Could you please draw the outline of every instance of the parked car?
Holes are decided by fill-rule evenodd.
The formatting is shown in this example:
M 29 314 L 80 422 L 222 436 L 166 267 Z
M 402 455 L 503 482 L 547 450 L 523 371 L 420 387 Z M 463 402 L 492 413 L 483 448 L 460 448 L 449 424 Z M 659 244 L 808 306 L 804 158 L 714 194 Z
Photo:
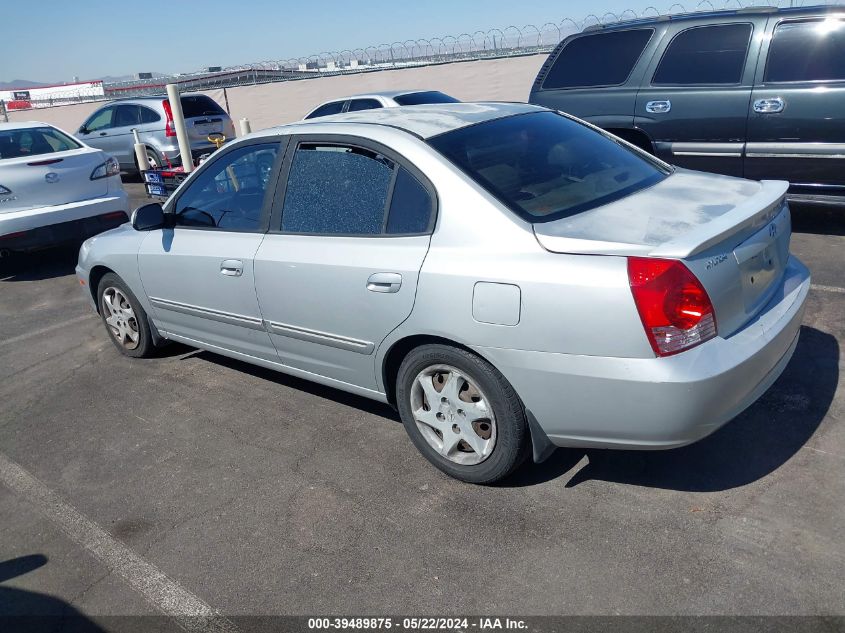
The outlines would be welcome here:
M 40 122 L 0 123 L 0 258 L 15 252 L 31 251 L 65 242 L 84 239 L 128 221 L 128 197 L 121 184 L 117 161 L 100 150 L 89 147 L 61 130 Z
M 414 105 L 448 103 L 459 103 L 457 99 L 438 91 L 422 90 L 412 91 L 391 91 L 363 94 L 332 100 L 320 105 L 303 118 L 309 119 L 342 113 L 384 108 Z
M 572 117 L 528 104 L 465 103 L 358 112 L 266 130 L 222 149 L 187 179 L 163 207 L 153 203 L 137 209 L 130 224 L 85 242 L 76 272 L 117 349 L 127 356 L 143 357 L 168 338 L 395 405 L 414 444 L 436 467 L 459 479 L 482 483 L 502 479 L 532 453 L 540 461 L 556 446 L 658 449 L 684 445 L 710 434 L 756 400 L 779 377 L 795 348 L 810 283 L 809 271 L 789 252 L 790 220 L 783 181 L 757 182 L 675 168 Z
M 567 112 L 587 120 L 679 166 L 756 179 L 769 178 L 790 180 L 789 200 L 821 204 L 845 204 L 845 10 L 832 6 L 794 9 L 754 8 L 644 19 L 592 27 L 561 42 L 539 72 L 529 98 L 530 102 Z
M 147 148 L 147 159 L 153 168 L 181 165 L 181 161 L 170 103 L 168 99 L 159 96 L 125 99 L 109 103 L 93 112 L 76 133 L 76 137 L 90 145 L 108 152 L 118 160 L 122 170 L 132 172 L 139 170 L 135 157 L 133 129 L 137 129 L 141 140 Z M 209 135 L 222 134 L 229 140 L 235 137 L 234 125 L 229 115 L 211 98 L 202 94 L 187 94 L 180 97 L 191 149 L 192 157 L 196 159 L 215 150 L 216 146 L 208 139 Z

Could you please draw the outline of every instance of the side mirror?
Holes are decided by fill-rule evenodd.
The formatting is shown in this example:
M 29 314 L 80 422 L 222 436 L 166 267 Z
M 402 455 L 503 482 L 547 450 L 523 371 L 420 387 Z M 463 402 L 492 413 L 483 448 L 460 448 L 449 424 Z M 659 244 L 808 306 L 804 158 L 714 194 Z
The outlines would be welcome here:
M 149 203 L 138 208 L 132 213 L 131 223 L 134 229 L 138 231 L 149 231 L 165 227 L 165 215 L 162 206 L 157 203 Z
M 81 134 L 88 134 L 89 132 L 88 128 L 83 124 L 79 129 L 78 132 Z

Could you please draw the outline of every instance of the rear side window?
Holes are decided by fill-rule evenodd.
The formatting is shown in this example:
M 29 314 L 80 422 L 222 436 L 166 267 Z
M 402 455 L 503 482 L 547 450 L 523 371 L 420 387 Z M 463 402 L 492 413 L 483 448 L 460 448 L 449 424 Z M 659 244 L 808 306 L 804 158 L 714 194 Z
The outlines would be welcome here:
M 351 101 L 348 110 L 350 112 L 382 108 L 382 106 L 380 102 L 374 99 L 356 99 Z
M 586 35 L 572 40 L 561 51 L 548 73 L 543 83 L 543 89 L 569 88 L 619 85 L 627 80 L 653 33 L 653 29 L 635 29 Z
M 359 236 L 424 233 L 428 231 L 433 209 L 433 201 L 427 190 L 407 170 L 380 153 L 359 147 L 330 144 L 303 143 L 297 148 L 289 173 L 282 213 L 281 231 L 293 233 Z
M 315 110 L 304 118 L 309 119 L 341 113 L 345 101 L 326 103 Z
M 16 158 L 47 154 L 77 149 L 82 146 L 75 140 L 56 129 L 47 127 L 29 128 L 0 131 L 0 159 Z
M 226 112 L 212 99 L 205 95 L 188 95 L 180 97 L 184 118 L 190 118 L 214 115 L 226 115 Z
M 162 120 L 159 114 L 153 110 L 142 106 L 140 106 L 140 113 L 141 123 L 153 123 Z
M 689 85 L 738 84 L 741 80 L 752 31 L 752 24 L 728 24 L 726 25 L 696 27 L 685 30 L 674 37 L 662 58 L 651 82 L 656 85 Z
M 764 82 L 788 82 L 845 80 L 845 20 L 831 18 L 817 21 L 783 23 L 778 25 L 771 40 Z
M 426 91 L 424 92 L 417 92 L 400 95 L 394 98 L 395 102 L 402 106 L 418 105 L 423 104 L 458 103 L 457 99 L 438 91 Z

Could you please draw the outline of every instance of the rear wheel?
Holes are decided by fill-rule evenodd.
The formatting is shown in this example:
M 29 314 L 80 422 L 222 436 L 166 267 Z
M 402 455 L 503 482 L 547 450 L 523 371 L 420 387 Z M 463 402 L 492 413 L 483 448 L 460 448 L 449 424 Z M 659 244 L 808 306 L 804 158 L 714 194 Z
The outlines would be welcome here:
M 101 317 L 115 347 L 124 355 L 137 358 L 152 356 L 154 348 L 150 328 L 145 311 L 136 298 L 121 279 L 115 273 L 107 273 L 101 280 L 98 287 L 98 299 Z
M 493 483 L 512 473 L 527 457 L 531 444 L 523 405 L 510 384 L 493 366 L 468 351 L 444 345 L 433 344 L 414 349 L 404 359 L 398 371 L 396 389 L 397 403 L 404 426 L 414 444 L 431 463 L 450 476 L 472 483 Z

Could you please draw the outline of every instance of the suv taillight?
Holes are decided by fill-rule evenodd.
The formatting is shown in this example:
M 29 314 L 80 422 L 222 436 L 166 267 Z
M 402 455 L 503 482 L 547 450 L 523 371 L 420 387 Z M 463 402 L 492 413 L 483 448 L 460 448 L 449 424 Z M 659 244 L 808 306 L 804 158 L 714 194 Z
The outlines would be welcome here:
M 682 262 L 671 260 L 628 257 L 628 276 L 633 297 L 647 336 L 653 349 L 658 356 L 669 356 L 698 345 L 716 336 L 716 322 L 713 307 L 707 292 L 699 281 Z
M 166 118 L 165 137 L 174 137 L 177 135 L 173 124 L 173 117 L 171 107 L 169 100 L 162 100 L 162 106 L 166 114 Z

